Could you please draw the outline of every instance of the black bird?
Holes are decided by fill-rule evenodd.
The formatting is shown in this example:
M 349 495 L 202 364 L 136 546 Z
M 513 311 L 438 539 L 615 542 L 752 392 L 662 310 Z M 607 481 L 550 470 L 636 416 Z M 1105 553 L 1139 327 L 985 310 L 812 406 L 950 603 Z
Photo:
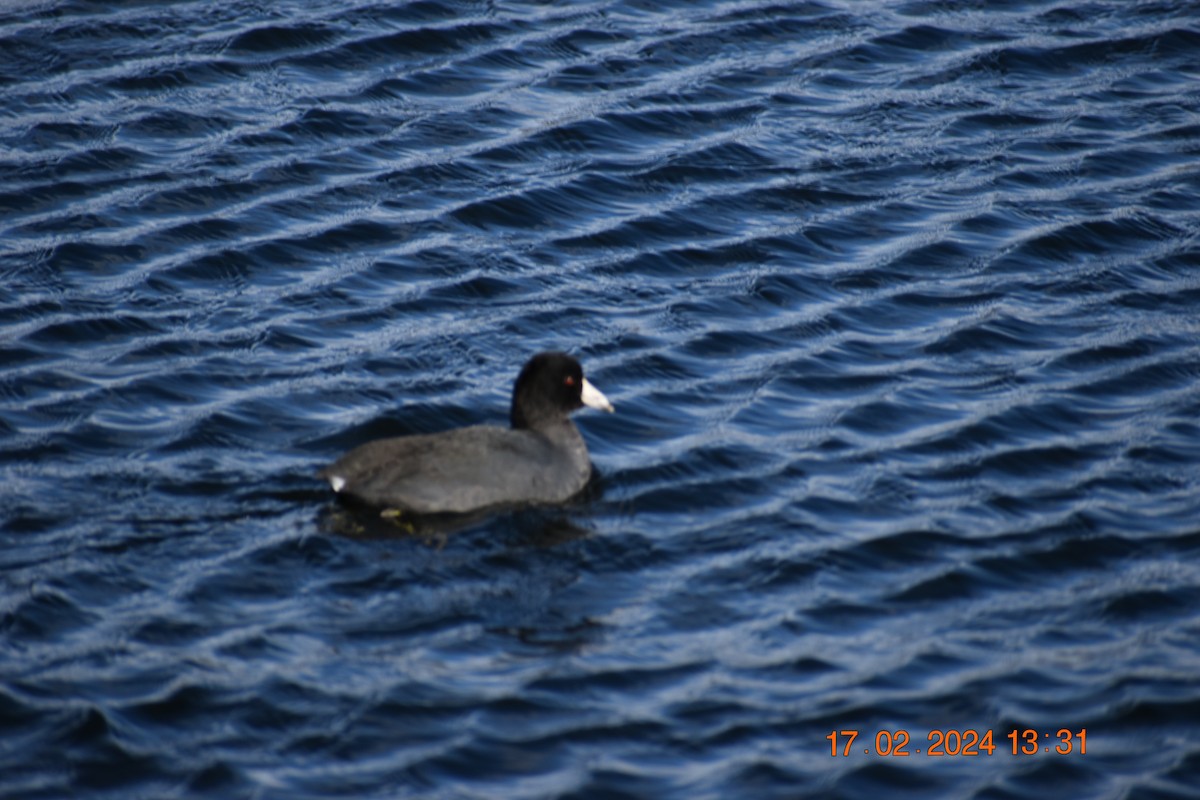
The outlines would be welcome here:
M 606 397 L 584 378 L 580 362 L 565 353 L 543 352 L 530 358 L 515 381 L 510 414 L 511 428 L 481 425 L 432 434 L 404 436 L 373 441 L 354 448 L 319 473 L 339 495 L 388 511 L 418 514 L 461 514 L 495 506 L 562 503 L 582 490 L 593 472 L 586 445 L 568 414 L 584 406 L 611 412 L 615 410 Z

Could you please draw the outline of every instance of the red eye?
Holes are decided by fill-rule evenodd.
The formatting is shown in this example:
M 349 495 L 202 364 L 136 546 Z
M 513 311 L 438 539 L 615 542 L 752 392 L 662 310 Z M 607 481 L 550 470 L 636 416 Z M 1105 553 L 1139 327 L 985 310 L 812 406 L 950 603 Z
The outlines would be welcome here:
M 564 385 L 569 386 L 575 386 L 575 379 L 569 375 L 564 378 Z

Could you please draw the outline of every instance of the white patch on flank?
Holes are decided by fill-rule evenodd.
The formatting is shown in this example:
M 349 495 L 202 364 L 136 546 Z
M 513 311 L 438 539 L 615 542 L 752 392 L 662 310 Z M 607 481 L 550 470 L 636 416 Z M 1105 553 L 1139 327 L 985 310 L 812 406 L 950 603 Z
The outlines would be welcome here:
M 583 404 L 589 407 L 610 412 L 615 410 L 604 394 L 597 389 L 585 378 L 582 381 L 581 394 L 581 400 Z
M 335 493 L 340 492 L 345 487 L 346 483 L 345 478 L 335 475 L 329 476 L 329 481 Z

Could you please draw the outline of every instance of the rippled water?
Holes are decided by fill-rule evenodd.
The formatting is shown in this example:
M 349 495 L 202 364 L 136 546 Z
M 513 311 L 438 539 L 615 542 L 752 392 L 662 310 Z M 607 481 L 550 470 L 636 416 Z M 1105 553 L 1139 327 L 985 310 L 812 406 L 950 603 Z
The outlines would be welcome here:
M 1082 797 L 1196 797 L 1200 768 L 1200 8 L 1193 2 L 505 2 L 7 4 L 0 14 L 0 787 L 5 797 Z M 505 420 L 510 383 L 527 355 L 547 347 L 574 351 L 619 413 L 578 415 L 602 479 L 593 498 L 566 508 L 503 514 L 449 536 L 360 538 L 312 473 L 339 452 L 372 437 Z M 993 754 L 928 757 L 930 733 L 992 730 Z M 1034 755 L 1013 755 L 1010 730 L 1048 733 Z M 900 729 L 909 732 L 909 758 L 877 754 Z M 1075 736 L 1069 755 L 1052 751 L 1062 728 Z

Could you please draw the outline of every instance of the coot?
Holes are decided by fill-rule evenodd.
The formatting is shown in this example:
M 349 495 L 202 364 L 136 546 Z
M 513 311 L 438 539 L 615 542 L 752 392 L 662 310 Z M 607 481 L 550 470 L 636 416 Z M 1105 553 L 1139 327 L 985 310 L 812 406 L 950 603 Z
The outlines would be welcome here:
M 564 502 L 584 488 L 592 472 L 586 444 L 568 415 L 584 405 L 610 412 L 615 410 L 604 395 L 585 379 L 579 361 L 562 352 L 542 352 L 529 359 L 515 381 L 510 414 L 511 428 L 479 425 L 433 434 L 397 437 L 370 442 L 353 449 L 319 473 L 341 495 L 386 511 L 420 514 L 459 514 L 496 506 Z

